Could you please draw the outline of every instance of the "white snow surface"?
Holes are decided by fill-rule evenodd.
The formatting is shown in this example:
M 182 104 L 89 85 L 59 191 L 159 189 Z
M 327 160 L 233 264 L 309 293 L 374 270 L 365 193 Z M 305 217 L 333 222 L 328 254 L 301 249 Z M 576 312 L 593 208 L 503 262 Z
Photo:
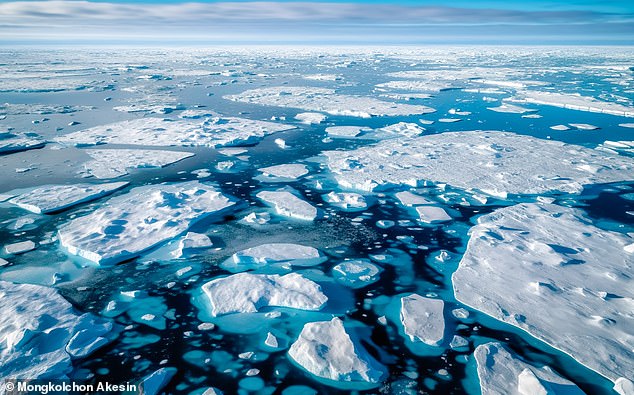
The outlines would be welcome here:
M 235 253 L 229 259 L 232 263 L 238 264 L 264 265 L 283 262 L 290 262 L 294 265 L 299 266 L 311 266 L 323 262 L 327 258 L 321 254 L 319 250 L 313 247 L 290 243 L 268 243 L 249 248 Z
M 427 106 L 386 102 L 374 98 L 361 96 L 339 94 L 333 89 L 310 87 L 285 87 L 271 87 L 248 90 L 239 94 L 225 96 L 226 99 L 246 103 L 282 107 L 298 108 L 307 111 L 314 111 L 323 112 L 333 115 L 351 116 L 365 118 L 376 116 L 400 116 L 430 113 L 435 111 Z
M 409 337 L 412 342 L 422 342 L 430 346 L 438 346 L 443 342 L 445 329 L 444 310 L 444 302 L 439 299 L 434 299 L 423 297 L 417 294 L 412 294 L 401 298 L 400 321 L 403 327 L 404 334 Z
M 171 239 L 186 231 L 194 222 L 215 213 L 222 211 L 236 203 L 213 187 L 194 181 L 172 184 L 149 185 L 132 189 L 129 193 L 110 199 L 100 208 L 87 215 L 72 220 L 58 229 L 60 244 L 67 249 L 69 253 L 81 256 L 99 264 L 113 264 L 135 256 L 158 244 Z
M 59 211 L 73 206 L 79 204 L 91 201 L 113 192 L 127 185 L 127 182 L 114 182 L 116 183 L 96 184 L 49 185 L 47 185 L 35 188 L 20 194 L 8 201 L 11 203 L 29 211 L 39 214 Z
M 212 280 L 202 286 L 203 291 L 210 303 L 212 309 L 210 314 L 217 316 L 235 313 L 254 313 L 265 307 L 284 307 L 315 311 L 321 309 L 328 299 L 321 291 L 321 286 L 297 273 L 290 273 L 283 276 L 245 273 L 239 273 L 233 275 Z
M 320 113 L 306 112 L 304 113 L 300 113 L 295 116 L 295 118 L 303 123 L 308 124 L 319 124 L 323 122 L 326 118 L 326 116 Z
M 81 314 L 75 312 L 71 304 L 62 297 L 55 289 L 36 285 L 16 284 L 0 280 L 0 314 L 3 318 L 0 322 L 0 376 L 4 379 L 14 378 L 25 379 L 62 379 L 72 370 L 71 359 L 86 356 L 109 341 L 106 334 L 111 331 L 112 325 L 109 321 L 96 317 L 89 313 Z
M 317 209 L 309 203 L 299 197 L 289 189 L 273 191 L 261 191 L 256 194 L 257 197 L 274 208 L 277 214 L 283 216 L 301 220 L 312 221 L 316 218 L 318 213 Z
M 517 92 L 516 96 L 507 100 L 512 101 L 551 106 L 582 111 L 602 113 L 627 117 L 634 117 L 634 107 L 629 107 L 618 103 L 603 101 L 591 97 L 574 94 L 526 90 Z
M 128 174 L 126 169 L 139 168 L 154 168 L 166 166 L 195 155 L 193 153 L 176 151 L 154 150 L 130 149 L 86 149 L 84 152 L 94 159 L 83 164 L 86 173 L 100 179 L 115 178 Z
M 323 200 L 328 203 L 332 205 L 340 208 L 344 210 L 361 210 L 367 208 L 368 204 L 364 196 L 360 194 L 352 192 L 334 192 L 334 191 L 327 194 L 322 195 Z
M 45 142 L 41 140 L 27 137 L 21 137 L 17 136 L 3 139 L 0 139 L 0 154 L 10 153 L 15 152 L 37 148 L 43 147 L 45 144 Z
M 330 137 L 339 138 L 353 138 L 358 136 L 365 131 L 368 131 L 372 129 L 362 126 L 333 126 L 325 128 L 325 130 Z
M 421 221 L 425 223 L 434 223 L 450 221 L 452 218 L 443 208 L 435 206 L 417 206 L 415 209 L 418 214 Z
M 482 395 L 577 395 L 582 395 L 585 393 L 573 383 L 557 374 L 548 366 L 537 367 L 523 361 L 505 348 L 502 344 L 493 342 L 480 345 L 474 350 L 474 358 L 476 363 L 480 388 Z
M 4 246 L 4 251 L 8 254 L 19 254 L 27 252 L 35 249 L 36 245 L 33 241 L 29 240 L 8 244 Z
M 289 357 L 308 372 L 320 378 L 342 382 L 362 382 L 374 384 L 380 383 L 386 373 L 385 368 L 381 365 L 365 350 L 361 344 L 353 340 L 346 331 L 341 320 L 336 317 L 329 321 L 319 321 L 305 324 L 298 338 L 291 346 L 288 352 Z
M 375 145 L 348 151 L 326 151 L 328 166 L 338 183 L 344 188 L 371 191 L 397 186 L 422 186 L 425 181 L 444 183 L 466 190 L 477 190 L 491 195 L 505 197 L 509 194 L 536 194 L 554 191 L 578 193 L 588 184 L 614 182 L 634 179 L 634 163 L 630 159 L 578 146 L 506 132 L 488 131 L 471 131 L 467 132 L 451 132 L 414 138 L 382 141 Z
M 170 120 L 161 118 L 147 117 L 98 126 L 61 136 L 56 139 L 59 143 L 78 145 L 92 145 L 105 143 L 150 146 L 190 146 L 221 147 L 255 142 L 269 134 L 295 128 L 292 126 L 264 121 L 230 117 L 223 118 L 189 119 Z
M 631 355 L 634 336 L 634 317 L 631 313 L 634 299 L 634 281 L 631 275 L 634 264 L 634 256 L 625 249 L 633 241 L 629 236 L 597 228 L 580 210 L 549 204 L 524 203 L 501 209 L 479 218 L 476 226 L 471 229 L 467 249 L 452 279 L 456 299 L 499 320 L 517 327 L 569 355 L 580 363 L 613 381 L 621 377 L 634 378 L 634 360 Z
M 300 164 L 282 164 L 280 165 L 271 166 L 269 167 L 261 168 L 258 170 L 267 175 L 273 177 L 283 178 L 288 179 L 297 179 L 305 175 L 309 172 L 308 168 L 304 165 Z

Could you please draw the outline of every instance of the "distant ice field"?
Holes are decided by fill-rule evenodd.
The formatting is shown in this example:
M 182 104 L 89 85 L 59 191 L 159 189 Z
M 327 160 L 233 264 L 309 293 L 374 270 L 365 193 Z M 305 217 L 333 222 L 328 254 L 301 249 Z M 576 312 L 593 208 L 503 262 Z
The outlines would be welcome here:
M 0 311 L 12 318 L 0 322 L 0 377 L 70 379 L 91 383 L 103 381 L 139 383 L 150 392 L 188 394 L 508 394 L 576 393 L 634 395 L 634 349 L 632 280 L 634 267 L 634 49 L 626 47 L 325 48 L 317 47 L 24 49 L 0 48 L 0 263 Z

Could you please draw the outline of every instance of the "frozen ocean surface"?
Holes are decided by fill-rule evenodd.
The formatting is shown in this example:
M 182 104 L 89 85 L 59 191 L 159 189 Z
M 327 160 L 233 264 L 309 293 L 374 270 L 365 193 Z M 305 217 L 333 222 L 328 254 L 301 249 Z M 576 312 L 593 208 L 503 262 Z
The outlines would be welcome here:
M 0 377 L 5 378 L 67 378 L 93 384 L 102 381 L 139 383 L 149 392 L 183 394 L 376 394 L 634 394 L 634 62 L 633 48 L 539 47 L 414 48 L 222 47 L 203 49 L 1 49 L 0 74 L 0 314 Z

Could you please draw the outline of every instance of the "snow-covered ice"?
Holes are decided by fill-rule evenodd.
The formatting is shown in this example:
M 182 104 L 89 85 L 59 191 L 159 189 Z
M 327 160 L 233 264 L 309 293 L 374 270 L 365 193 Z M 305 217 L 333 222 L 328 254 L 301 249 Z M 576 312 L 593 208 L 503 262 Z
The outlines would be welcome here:
M 366 199 L 363 195 L 357 193 L 351 192 L 334 192 L 334 191 L 327 194 L 322 195 L 323 200 L 328 203 L 343 210 L 352 211 L 358 211 L 366 209 L 368 207 L 368 203 Z
M 350 336 L 340 319 L 335 317 L 330 321 L 322 321 L 306 323 L 298 338 L 291 346 L 288 352 L 289 357 L 297 364 L 310 373 L 320 378 L 342 383 L 368 383 L 371 387 L 378 386 L 386 375 L 386 369 L 370 355 L 357 340 Z
M 289 188 L 274 191 L 261 191 L 256 194 L 257 197 L 274 208 L 276 213 L 282 216 L 288 217 L 301 220 L 312 221 L 318 216 L 318 209 L 299 197 L 298 196 L 298 192 Z
M 500 343 L 491 342 L 480 345 L 474 350 L 474 357 L 477 369 L 480 390 L 483 395 L 507 395 L 511 394 L 524 395 L 540 395 L 555 394 L 568 395 L 584 395 L 584 392 L 573 383 L 557 374 L 548 366 L 535 366 L 521 360 Z
M 577 94 L 571 94 L 528 90 L 523 91 L 518 91 L 516 96 L 508 100 L 519 102 L 528 103 L 551 106 L 575 110 L 608 114 L 629 117 L 634 117 L 634 107 L 625 106 L 615 102 L 609 102 L 596 99 L 592 97 L 584 96 Z
M 417 206 L 415 209 L 418 214 L 421 221 L 425 223 L 434 223 L 450 221 L 452 218 L 443 208 L 435 206 Z
M 18 242 L 5 245 L 4 248 L 5 253 L 15 255 L 20 254 L 34 250 L 36 248 L 36 244 L 30 240 L 25 240 L 27 241 Z
M 471 229 L 467 249 L 452 280 L 456 299 L 499 320 L 515 326 L 572 357 L 580 363 L 613 381 L 621 377 L 634 377 L 634 361 L 631 357 L 631 340 L 634 336 L 634 317 L 630 314 L 634 295 L 634 282 L 631 275 L 634 258 L 625 248 L 633 242 L 628 236 L 594 227 L 581 210 L 549 204 L 524 203 L 501 209 L 479 218 L 476 226 Z
M 289 264 L 295 266 L 312 266 L 317 265 L 323 262 L 327 259 L 319 250 L 314 247 L 290 243 L 268 243 L 249 248 L 236 252 L 222 264 L 222 267 L 228 270 L 233 270 L 241 268 L 254 268 L 276 264 Z
M 396 192 L 395 196 L 399 201 L 402 205 L 410 207 L 414 206 L 425 205 L 432 205 L 436 203 L 420 195 L 413 193 L 409 191 Z
M 307 111 L 316 111 L 334 115 L 350 116 L 366 118 L 374 116 L 390 116 L 424 114 L 435 111 L 427 106 L 395 103 L 387 102 L 368 97 L 339 94 L 332 89 L 311 87 L 285 87 L 274 87 L 260 88 L 246 91 L 239 94 L 225 96 L 226 99 L 246 103 L 282 107 L 298 108 Z
M 319 124 L 323 122 L 326 118 L 326 116 L 320 113 L 307 112 L 305 113 L 300 113 L 295 116 L 295 120 L 296 119 L 303 123 L 308 124 Z
M 191 224 L 208 216 L 222 212 L 236 203 L 213 187 L 196 181 L 182 183 L 151 185 L 134 188 L 129 193 L 112 198 L 100 208 L 87 215 L 72 220 L 59 229 L 60 244 L 71 253 L 103 265 L 116 263 L 134 257 L 145 250 L 165 241 L 173 238 L 186 231 Z
M 281 178 L 291 180 L 297 179 L 305 175 L 309 172 L 308 168 L 302 164 L 283 164 L 261 168 L 259 169 L 264 175 L 277 178 Z
M 177 162 L 186 158 L 194 156 L 194 153 L 176 151 L 154 150 L 128 149 L 87 149 L 83 151 L 93 159 L 83 164 L 86 173 L 100 179 L 115 178 L 128 174 L 127 169 L 144 168 L 160 168 Z
M 352 138 L 356 137 L 360 135 L 364 132 L 370 131 L 372 129 L 361 126 L 330 126 L 325 129 L 326 133 L 331 137 L 340 138 Z
M 520 114 L 536 112 L 537 111 L 533 109 L 529 109 L 522 107 L 506 103 L 503 104 L 497 107 L 488 107 L 489 110 L 501 113 L 509 113 Z
M 245 273 L 239 273 L 226 277 L 218 278 L 204 284 L 202 289 L 211 306 L 211 315 L 216 316 L 237 313 L 252 313 L 266 307 L 284 307 L 305 310 L 321 310 L 328 298 L 323 294 L 319 285 L 296 273 L 290 273 L 282 276 Z
M 16 136 L 14 137 L 0 139 L 0 154 L 6 154 L 21 151 L 39 148 L 44 147 L 45 141 L 38 139 L 27 137 L 22 137 Z
M 94 200 L 111 193 L 126 186 L 128 182 L 114 182 L 116 183 L 94 184 L 49 185 L 35 188 L 21 193 L 17 196 L 9 200 L 9 202 L 29 211 L 39 214 L 49 213 L 63 210 L 76 205 Z
M 489 131 L 473 131 L 469 132 L 451 132 L 396 141 L 392 140 L 382 141 L 375 145 L 348 151 L 325 151 L 329 169 L 342 187 L 367 191 L 384 189 L 394 186 L 422 186 L 425 181 L 444 183 L 466 190 L 478 190 L 490 195 L 505 197 L 509 194 L 536 194 L 554 191 L 577 193 L 583 189 L 583 185 L 631 180 L 634 173 L 634 163 L 629 159 L 574 145 L 505 132 Z
M 335 265 L 332 269 L 333 276 L 335 280 L 342 284 L 355 289 L 364 287 L 377 281 L 378 281 L 382 269 L 378 266 L 365 259 L 356 259 L 352 260 L 347 260 Z
M 430 346 L 438 346 L 443 343 L 445 334 L 444 303 L 442 300 L 438 299 L 425 298 L 417 294 L 411 294 L 400 298 L 401 307 L 400 312 L 400 322 L 403 328 L 404 334 L 413 342 L 422 342 Z

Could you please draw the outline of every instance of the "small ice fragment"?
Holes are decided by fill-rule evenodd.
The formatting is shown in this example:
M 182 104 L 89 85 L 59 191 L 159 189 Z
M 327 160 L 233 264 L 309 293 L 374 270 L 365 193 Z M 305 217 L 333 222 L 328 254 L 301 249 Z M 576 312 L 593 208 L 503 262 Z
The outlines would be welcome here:
M 360 135 L 365 131 L 369 131 L 371 129 L 361 126 L 332 126 L 325 129 L 326 133 L 331 137 L 346 138 L 352 138 L 356 137 Z
M 417 206 L 416 209 L 417 212 L 421 221 L 427 223 L 434 223 L 450 221 L 452 219 L 443 208 L 435 206 Z
M 258 170 L 265 174 L 264 175 L 286 179 L 290 179 L 292 180 L 297 179 L 305 175 L 309 172 L 308 168 L 304 165 L 300 164 L 283 164 L 262 168 Z
M 158 369 L 151 374 L 143 378 L 140 384 L 141 392 L 145 395 L 158 395 L 162 389 L 170 382 L 173 377 L 177 372 L 177 369 L 172 367 L 166 367 Z
M 377 281 L 382 270 L 381 268 L 365 259 L 358 259 L 354 260 L 348 260 L 335 265 L 332 269 L 335 280 L 342 284 L 354 289 L 361 288 Z
M 318 210 L 313 206 L 293 193 L 289 190 L 279 190 L 277 191 L 264 191 L 258 192 L 256 196 L 268 204 L 274 207 L 277 214 L 301 220 L 312 221 L 318 216 Z
M 599 129 L 599 127 L 594 125 L 581 123 L 570 123 L 569 125 L 574 128 L 581 130 L 595 130 Z
M 561 124 L 558 125 L 550 126 L 550 129 L 558 131 L 563 131 L 570 130 L 570 126 L 569 128 L 568 126 Z
M 439 121 L 437 122 L 446 123 L 453 123 L 462 121 L 462 119 L 460 118 L 442 118 L 437 120 Z
M 7 254 L 11 254 L 15 255 L 27 252 L 35 249 L 36 245 L 32 240 L 24 241 L 5 245 L 4 249 Z
M 308 124 L 319 124 L 323 122 L 326 118 L 326 116 L 320 113 L 315 113 L 308 112 L 304 113 L 300 113 L 295 116 L 295 118 L 303 123 Z
M 408 191 L 402 191 L 395 194 L 396 198 L 405 206 L 411 207 L 412 206 L 426 205 L 435 204 L 435 202 L 429 200 L 422 196 L 413 193 Z
M 340 208 L 344 210 L 365 210 L 368 206 L 367 202 L 364 196 L 356 193 L 346 192 L 342 192 L 338 193 L 333 191 L 329 193 L 321 196 L 328 203 L 332 205 Z

